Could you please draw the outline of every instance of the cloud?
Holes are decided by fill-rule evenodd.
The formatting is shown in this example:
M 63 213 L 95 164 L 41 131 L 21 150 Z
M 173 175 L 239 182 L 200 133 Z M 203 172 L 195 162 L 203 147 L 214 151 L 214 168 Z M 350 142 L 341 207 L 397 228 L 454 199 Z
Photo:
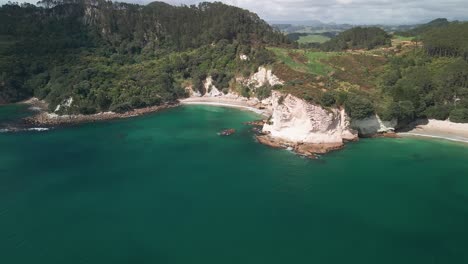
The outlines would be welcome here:
M 221 2 L 247 9 L 259 14 L 263 19 L 270 20 L 320 20 L 326 22 L 346 23 L 357 24 L 375 24 L 379 23 L 392 24 L 418 23 L 441 17 L 452 19 L 468 20 L 468 0 L 447 0 L 443 1 L 437 0 L 330 0 L 326 1 L 322 0 L 220 0 Z M 194 4 L 200 2 L 199 0 L 166 0 L 165 2 L 176 5 L 185 4 Z M 151 2 L 151 0 L 122 0 L 125 2 L 130 2 L 144 4 Z M 0 0 L 0 3 L 4 3 L 8 0 Z M 34 0 L 26 0 L 29 2 L 37 2 Z

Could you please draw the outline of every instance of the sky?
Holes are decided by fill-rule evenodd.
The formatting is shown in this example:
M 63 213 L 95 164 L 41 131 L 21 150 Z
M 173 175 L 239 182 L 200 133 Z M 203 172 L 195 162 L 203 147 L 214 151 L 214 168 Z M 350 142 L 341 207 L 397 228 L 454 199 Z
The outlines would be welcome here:
M 356 24 L 410 24 L 427 22 L 436 18 L 447 18 L 450 20 L 468 20 L 468 0 L 218 0 L 218 1 L 250 10 L 260 15 L 260 17 L 268 21 L 290 21 L 319 20 L 325 22 L 345 23 Z M 190 5 L 201 1 L 196 0 L 162 0 L 165 2 L 176 5 L 185 4 Z M 120 0 L 123 2 L 129 2 L 143 4 L 153 2 L 150 0 Z M 26 2 L 34 3 L 38 0 L 26 0 Z M 0 4 L 6 3 L 9 0 L 0 0 Z M 15 1 L 24 2 L 20 0 Z

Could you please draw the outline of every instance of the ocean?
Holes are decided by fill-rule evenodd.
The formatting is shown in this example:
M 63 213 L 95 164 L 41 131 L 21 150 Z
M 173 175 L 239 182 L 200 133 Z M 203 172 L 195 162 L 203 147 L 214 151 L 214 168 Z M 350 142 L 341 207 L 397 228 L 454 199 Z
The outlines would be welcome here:
M 254 263 L 389 264 L 468 263 L 468 146 L 447 141 L 419 139 L 364 139 L 359 142 L 347 144 L 343 150 L 324 155 L 316 160 L 306 159 L 286 150 L 274 149 L 257 143 L 250 127 L 242 123 L 260 118 L 255 114 L 235 109 L 209 106 L 184 106 L 140 117 L 38 131 L 0 133 L 0 262 L 5 264 L 144 263 L 204 263 Z M 16 106 L 0 107 L 0 122 L 25 115 L 25 110 Z M 228 137 L 217 136 L 218 131 L 235 128 L 238 132 Z

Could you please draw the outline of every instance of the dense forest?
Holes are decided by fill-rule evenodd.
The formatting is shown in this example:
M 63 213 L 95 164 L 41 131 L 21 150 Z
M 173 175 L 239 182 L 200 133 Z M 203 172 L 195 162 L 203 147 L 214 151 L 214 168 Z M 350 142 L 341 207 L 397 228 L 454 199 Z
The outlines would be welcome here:
M 385 94 L 392 96 L 392 102 L 381 115 L 387 119 L 400 116 L 403 111 L 404 119 L 410 121 L 416 118 L 425 117 L 444 120 L 448 118 L 455 122 L 468 122 L 468 23 L 461 23 L 457 22 L 430 28 L 424 27 L 424 32 L 420 37 L 423 43 L 421 48 L 400 56 L 396 56 L 391 59 L 382 78 L 381 86 Z M 403 110 L 397 107 L 401 105 L 405 106 Z
M 381 29 L 376 27 L 356 27 L 340 33 L 334 38 L 322 44 L 321 47 L 324 51 L 340 51 L 350 49 L 365 49 L 369 50 L 381 46 L 391 46 L 391 36 Z
M 209 74 L 216 76 L 215 82 L 222 82 L 225 88 L 236 74 L 249 74 L 259 65 L 271 62 L 273 56 L 263 47 L 266 43 L 275 45 L 288 44 L 285 36 L 271 29 L 269 25 L 251 12 L 217 2 L 188 6 L 173 6 L 160 2 L 151 3 L 146 6 L 98 0 L 68 0 L 58 1 L 44 0 L 37 5 L 9 3 L 0 8 L 0 103 L 14 102 L 34 95 L 48 102 L 51 110 L 69 97 L 73 97 L 73 106 L 67 109 L 62 108 L 62 112 L 88 114 L 106 110 L 125 111 L 134 108 L 170 102 L 185 96 L 185 91 L 182 87 L 183 82 L 191 81 L 195 88 L 201 89 L 201 81 Z M 244 61 L 239 59 L 240 54 L 248 55 L 249 60 Z

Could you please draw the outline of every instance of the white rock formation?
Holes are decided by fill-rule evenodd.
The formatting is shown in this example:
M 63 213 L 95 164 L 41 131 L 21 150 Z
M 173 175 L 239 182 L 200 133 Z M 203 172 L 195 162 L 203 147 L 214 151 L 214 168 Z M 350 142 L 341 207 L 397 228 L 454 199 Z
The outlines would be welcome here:
M 202 96 L 200 92 L 199 91 L 195 91 L 193 90 L 193 86 L 191 85 L 187 87 L 184 89 L 188 92 L 190 97 L 200 97 Z
M 67 108 L 71 106 L 73 102 L 73 97 L 69 97 L 68 99 L 64 100 L 61 104 L 57 105 L 56 110 L 55 108 L 54 112 L 58 112 L 62 107 Z
M 350 128 L 350 124 L 349 119 L 344 110 L 335 109 L 327 110 L 320 106 L 311 104 L 303 100 L 291 95 L 284 96 L 277 91 L 273 91 L 271 98 L 273 113 L 269 123 L 264 125 L 263 131 L 270 134 L 273 137 L 288 141 L 300 143 L 311 143 L 315 144 L 336 143 L 343 143 L 344 140 L 356 140 L 358 136 L 357 132 Z
M 381 133 L 394 132 L 397 124 L 397 120 L 396 119 L 391 121 L 382 121 L 377 115 L 373 115 L 373 116 L 363 119 L 358 120 L 354 120 L 350 123 L 352 128 L 357 130 L 361 135 L 366 136 L 373 135 L 379 133 Z
M 276 75 L 273 74 L 271 69 L 268 69 L 262 66 L 261 66 L 256 73 L 252 75 L 249 79 L 246 80 L 245 84 L 249 86 L 253 86 L 256 88 L 258 88 L 267 84 L 271 86 L 278 85 L 283 85 L 284 83 L 283 81 L 279 79 Z
M 241 61 L 248 61 L 249 59 L 249 57 L 247 55 L 243 54 L 242 53 L 239 57 Z
M 213 80 L 211 76 L 209 76 L 204 82 L 204 87 L 206 92 L 204 96 L 205 97 L 219 97 L 224 95 L 223 92 L 219 91 L 215 85 L 213 84 Z

